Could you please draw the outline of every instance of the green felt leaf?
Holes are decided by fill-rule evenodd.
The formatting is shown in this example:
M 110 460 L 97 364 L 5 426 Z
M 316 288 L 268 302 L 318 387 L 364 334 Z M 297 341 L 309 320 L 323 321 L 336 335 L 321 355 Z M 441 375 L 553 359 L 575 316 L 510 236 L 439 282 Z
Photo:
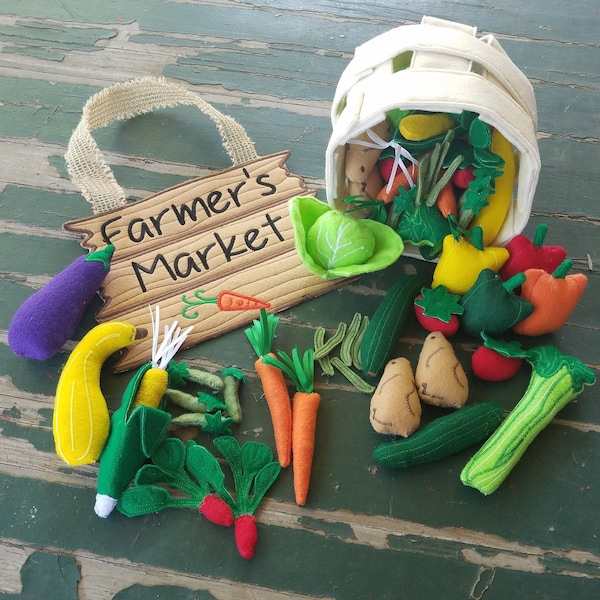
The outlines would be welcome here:
M 173 360 L 168 363 L 167 367 L 168 379 L 168 387 L 177 388 L 181 388 L 186 386 L 186 380 L 185 378 L 189 373 L 186 362 L 177 362 Z
M 180 496 L 175 497 L 171 496 L 166 488 L 150 485 L 141 485 L 127 488 L 119 500 L 118 509 L 121 513 L 129 517 L 134 517 L 152 513 L 168 508 L 181 507 L 194 508 L 198 506 L 202 500 L 203 496 L 184 497 Z
M 220 409 L 213 414 L 207 413 L 205 416 L 206 424 L 202 426 L 202 430 L 208 433 L 219 436 L 224 435 L 231 435 L 231 430 L 229 426 L 234 420 L 230 417 L 224 417 Z
M 451 294 L 444 285 L 439 285 L 434 288 L 422 288 L 421 291 L 422 298 L 415 299 L 414 304 L 423 308 L 424 316 L 436 318 L 446 323 L 450 322 L 451 318 L 453 314 L 462 315 L 465 309 L 460 303 L 460 296 L 456 294 Z
M 394 209 L 399 215 L 396 231 L 402 239 L 416 246 L 434 246 L 441 240 L 450 233 L 450 228 L 447 220 L 435 206 L 431 207 L 423 203 L 419 205 L 415 204 L 416 186 L 410 190 L 400 189 L 399 196 L 393 197 Z
M 224 484 L 225 476 L 216 458 L 203 446 L 199 445 L 190 440 L 187 447 L 187 456 L 186 465 L 190 472 L 196 479 L 207 481 L 211 486 L 220 496 L 224 493 L 227 494 Z
M 183 470 L 185 462 L 186 452 L 184 443 L 179 438 L 167 438 L 158 446 L 152 455 L 152 462 L 167 472 L 177 472 Z
M 249 514 L 254 514 L 266 493 L 274 482 L 275 482 L 281 471 L 281 465 L 277 462 L 270 462 L 263 467 L 257 474 L 255 478 L 253 494 L 247 508 Z

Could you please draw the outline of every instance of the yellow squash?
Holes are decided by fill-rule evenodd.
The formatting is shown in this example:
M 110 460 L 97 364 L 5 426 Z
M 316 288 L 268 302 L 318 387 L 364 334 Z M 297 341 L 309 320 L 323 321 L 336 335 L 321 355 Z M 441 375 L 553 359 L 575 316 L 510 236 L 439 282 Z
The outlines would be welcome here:
M 92 463 L 98 459 L 104 447 L 109 433 L 110 421 L 107 404 L 100 387 L 100 376 L 103 363 L 114 353 L 146 335 L 145 330 L 140 330 L 126 322 L 114 321 L 97 325 L 76 345 L 63 369 L 57 386 L 53 418 L 53 428 L 56 452 L 66 463 L 73 466 Z
M 470 230 L 480 226 L 483 231 L 483 241 L 485 246 L 490 246 L 504 224 L 512 200 L 516 174 L 516 167 L 512 144 L 495 128 L 492 136 L 491 151 L 501 157 L 504 161 L 503 173 L 495 179 L 495 193 L 486 198 L 489 204 L 483 207 L 474 218 L 470 225 Z

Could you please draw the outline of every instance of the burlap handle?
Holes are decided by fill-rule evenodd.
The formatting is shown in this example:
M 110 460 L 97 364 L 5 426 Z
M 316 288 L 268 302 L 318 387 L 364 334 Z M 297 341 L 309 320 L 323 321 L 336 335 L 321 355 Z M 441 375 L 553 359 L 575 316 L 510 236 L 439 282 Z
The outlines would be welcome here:
M 221 136 L 224 148 L 235 166 L 258 158 L 253 143 L 242 126 L 233 119 L 217 110 L 199 96 L 181 86 L 170 83 L 162 78 L 143 78 L 113 85 L 104 89 L 90 98 L 84 106 L 81 120 L 71 136 L 65 156 L 68 172 L 72 180 L 92 207 L 95 214 L 126 205 L 126 195 L 117 182 L 91 134 L 94 129 L 105 126 L 116 120 L 126 119 L 151 112 L 158 109 L 184 105 L 196 106 L 215 123 Z

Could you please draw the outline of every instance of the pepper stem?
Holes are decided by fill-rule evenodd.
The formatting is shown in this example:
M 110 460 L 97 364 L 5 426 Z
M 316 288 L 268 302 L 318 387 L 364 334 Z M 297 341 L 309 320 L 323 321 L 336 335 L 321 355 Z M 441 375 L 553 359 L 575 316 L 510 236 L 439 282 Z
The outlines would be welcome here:
M 553 277 L 559 279 L 564 279 L 567 275 L 571 268 L 573 264 L 572 260 L 566 258 L 555 270 L 552 274 Z
M 535 231 L 533 241 L 532 240 L 533 245 L 537 247 L 542 247 L 546 234 L 548 230 L 548 225 L 544 223 L 540 223 L 537 227 Z
M 524 283 L 526 278 L 525 273 L 521 272 L 514 275 L 504 282 L 503 286 L 507 293 L 510 293 Z
M 483 234 L 483 230 L 481 226 L 477 226 L 472 230 L 471 235 L 471 244 L 476 248 L 481 251 L 485 250 L 484 249 Z

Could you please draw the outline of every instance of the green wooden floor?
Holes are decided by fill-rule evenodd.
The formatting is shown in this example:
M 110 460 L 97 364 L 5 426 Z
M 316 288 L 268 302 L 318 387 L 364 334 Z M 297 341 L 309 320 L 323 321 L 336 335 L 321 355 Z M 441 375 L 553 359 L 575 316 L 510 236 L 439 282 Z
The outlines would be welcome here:
M 359 44 L 399 24 L 420 22 L 423 13 L 477 26 L 481 33 L 493 33 L 534 86 L 538 107 L 542 169 L 527 234 L 542 222 L 550 226 L 547 242 L 566 246 L 576 271 L 588 275 L 588 289 L 566 326 L 542 339 L 579 358 L 598 374 L 600 175 L 600 7 L 596 0 L 576 3 L 541 0 L 370 2 L 215 0 L 62 0 L 0 0 L 0 485 L 0 598 L 86 599 L 219 599 L 416 599 L 600 598 L 600 387 L 591 387 L 565 408 L 533 444 L 503 486 L 488 498 L 461 484 L 458 475 L 473 451 L 401 472 L 376 465 L 371 450 L 383 440 L 368 424 L 368 399 L 340 376 L 316 378 L 322 398 L 310 495 L 306 507 L 295 506 L 289 469 L 281 474 L 258 513 L 259 542 L 251 562 L 237 555 L 232 533 L 216 528 L 192 510 L 170 510 L 131 520 L 117 513 L 102 521 L 93 512 L 97 466 L 69 468 L 54 453 L 52 413 L 56 383 L 73 343 L 44 364 L 14 356 L 7 343 L 7 329 L 16 308 L 81 252 L 78 239 L 62 230 L 63 222 L 91 214 L 91 209 L 69 180 L 62 155 L 87 98 L 107 85 L 141 76 L 164 76 L 187 86 L 244 125 L 261 155 L 290 149 L 288 167 L 324 198 L 324 156 L 331 129 L 329 111 L 339 76 Z M 140 117 L 102 130 L 96 137 L 120 183 L 134 199 L 230 165 L 214 126 L 196 110 L 179 108 Z M 282 313 L 278 337 L 281 347 L 309 346 L 316 326 L 334 329 L 340 321 L 349 322 L 356 311 L 369 315 L 408 263 L 429 278 L 434 266 L 404 257 L 396 265 Z M 212 370 L 236 364 L 249 378 L 242 391 L 244 421 L 233 429 L 237 439 L 273 443 L 268 414 L 253 368 L 254 355 L 241 329 L 181 353 L 180 358 Z M 489 385 L 470 377 L 472 401 L 495 400 L 510 411 L 525 390 L 530 373 L 524 368 L 513 381 Z M 415 364 L 425 333 L 412 321 L 405 327 L 397 351 Z M 116 408 L 130 374 L 114 375 L 106 368 L 102 384 L 111 409 Z M 474 339 L 458 334 L 455 348 L 469 375 Z M 92 326 L 99 299 L 86 315 L 73 342 Z M 210 437 L 199 433 L 197 441 L 210 445 Z M 427 407 L 427 419 L 439 414 Z

